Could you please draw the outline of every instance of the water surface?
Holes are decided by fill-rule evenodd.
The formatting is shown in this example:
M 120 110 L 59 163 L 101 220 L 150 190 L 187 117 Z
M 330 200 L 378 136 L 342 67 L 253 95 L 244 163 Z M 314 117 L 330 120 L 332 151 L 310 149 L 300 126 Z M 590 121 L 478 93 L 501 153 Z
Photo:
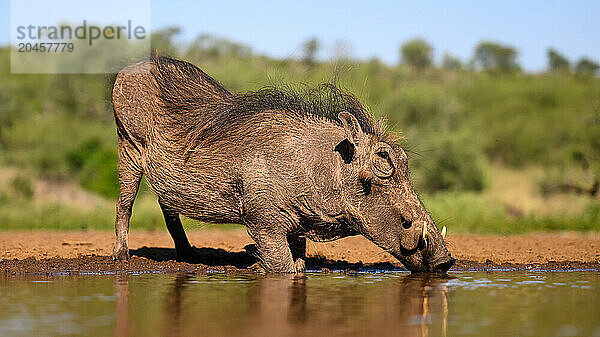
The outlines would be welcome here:
M 376 335 L 433 336 L 600 336 L 600 274 L 590 272 L 452 272 L 447 277 L 416 275 L 402 272 L 345 274 L 339 273 L 307 273 L 302 277 L 290 275 L 249 275 L 131 274 L 41 277 L 0 280 L 0 335 L 12 336 L 79 335 L 102 336 L 110 335 L 129 336 L 258 336 L 275 335 L 279 336 L 302 335 L 323 336 Z

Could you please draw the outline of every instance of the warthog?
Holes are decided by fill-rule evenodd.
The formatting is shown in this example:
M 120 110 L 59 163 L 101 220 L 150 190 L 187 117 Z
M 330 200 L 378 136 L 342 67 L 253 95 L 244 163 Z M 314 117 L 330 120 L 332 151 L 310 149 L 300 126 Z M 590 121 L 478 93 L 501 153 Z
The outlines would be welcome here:
M 386 133 L 382 122 L 375 123 L 370 112 L 354 96 L 331 85 L 323 85 L 311 90 L 297 90 L 269 87 L 245 94 L 232 93 L 192 64 L 162 56 L 126 67 L 117 75 L 113 90 L 114 115 L 118 131 L 120 196 L 117 202 L 115 259 L 128 259 L 127 242 L 132 205 L 143 173 L 156 194 L 179 259 L 193 261 L 195 252 L 188 241 L 179 218 L 181 214 L 193 219 L 216 223 L 237 223 L 245 225 L 250 236 L 256 242 L 252 250 L 265 270 L 275 272 L 298 272 L 304 269 L 306 238 L 315 241 L 327 241 L 353 235 L 363 235 L 399 260 L 410 271 L 446 271 L 455 263 L 446 248 L 444 239 L 409 182 L 407 157 L 402 148 Z

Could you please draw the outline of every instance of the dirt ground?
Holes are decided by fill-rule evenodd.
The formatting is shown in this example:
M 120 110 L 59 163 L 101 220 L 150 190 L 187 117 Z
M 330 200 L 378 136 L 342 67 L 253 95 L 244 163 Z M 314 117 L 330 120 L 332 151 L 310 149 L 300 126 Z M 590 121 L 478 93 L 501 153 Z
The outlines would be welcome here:
M 248 268 L 256 261 L 243 250 L 245 245 L 253 243 L 243 229 L 223 231 L 207 229 L 188 231 L 188 237 L 199 253 L 198 261 L 187 263 L 174 261 L 175 253 L 173 243 L 167 232 L 149 232 L 133 230 L 130 234 L 130 247 L 132 258 L 127 262 L 113 262 L 110 258 L 114 237 L 113 232 L 103 231 L 48 232 L 44 231 L 0 231 L 0 274 L 8 275 L 27 274 L 60 274 L 129 271 L 127 272 L 180 271 L 203 272 L 250 272 Z M 569 270 L 580 269 L 600 271 L 600 234 L 556 233 L 545 233 L 514 236 L 448 235 L 448 248 L 457 260 L 454 270 Z M 397 269 L 402 267 L 393 257 L 362 237 L 351 237 L 328 243 L 308 242 L 308 255 L 307 266 L 311 269 L 333 270 Z

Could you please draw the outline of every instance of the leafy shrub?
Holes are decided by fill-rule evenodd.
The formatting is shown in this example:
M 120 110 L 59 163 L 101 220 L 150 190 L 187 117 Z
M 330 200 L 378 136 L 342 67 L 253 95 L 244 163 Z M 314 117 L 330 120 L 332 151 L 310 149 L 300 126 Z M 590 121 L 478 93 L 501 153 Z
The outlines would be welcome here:
M 116 198 L 119 194 L 119 186 L 117 170 L 118 157 L 116 147 L 112 144 L 107 144 L 103 142 L 97 137 L 92 137 L 84 140 L 77 148 L 67 154 L 67 161 L 72 170 L 79 173 L 79 180 L 82 187 L 100 194 L 107 197 Z
M 473 139 L 469 136 L 462 134 L 450 134 L 441 136 L 433 141 L 431 145 L 432 149 L 427 154 L 418 170 L 420 174 L 420 181 L 424 189 L 430 192 L 445 190 L 461 190 L 480 191 L 484 189 L 485 185 L 485 158 Z
M 34 192 L 33 184 L 29 178 L 23 176 L 17 175 L 11 180 L 10 185 L 11 189 L 16 197 L 25 199 L 29 199 L 33 196 Z
M 427 124 L 452 123 L 456 118 L 460 110 L 458 102 L 451 96 L 446 93 L 438 86 L 426 85 L 421 84 L 402 89 L 397 92 L 396 96 L 392 96 L 391 108 L 397 112 L 398 118 L 393 112 L 389 119 L 396 120 L 403 127 L 412 127 L 410 126 L 422 127 Z

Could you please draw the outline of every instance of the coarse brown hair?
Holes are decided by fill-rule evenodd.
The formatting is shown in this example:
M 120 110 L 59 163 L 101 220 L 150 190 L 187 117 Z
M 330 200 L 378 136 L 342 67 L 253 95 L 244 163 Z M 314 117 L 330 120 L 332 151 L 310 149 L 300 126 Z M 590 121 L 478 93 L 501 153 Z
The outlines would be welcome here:
M 344 110 L 355 117 L 364 132 L 384 138 L 384 131 L 381 123 L 374 123 L 373 114 L 354 95 L 343 90 L 333 83 L 325 83 L 312 88 L 308 87 L 295 88 L 290 86 L 267 86 L 255 91 L 244 93 L 232 93 L 217 81 L 192 64 L 163 56 L 153 58 L 155 66 L 152 74 L 159 85 L 159 100 L 170 121 L 176 124 L 181 136 L 195 140 L 211 138 L 211 131 L 225 132 L 229 129 L 240 127 L 254 114 L 272 111 L 285 112 L 298 119 L 324 119 L 340 125 L 337 115 Z

